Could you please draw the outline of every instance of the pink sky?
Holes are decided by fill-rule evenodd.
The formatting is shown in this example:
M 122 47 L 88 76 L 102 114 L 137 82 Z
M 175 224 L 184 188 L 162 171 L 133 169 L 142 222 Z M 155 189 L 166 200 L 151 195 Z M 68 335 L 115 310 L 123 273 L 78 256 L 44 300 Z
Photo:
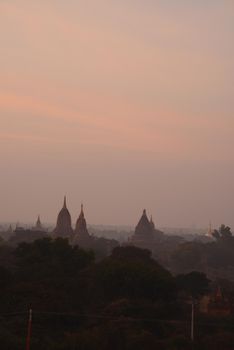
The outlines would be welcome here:
M 234 34 L 233 3 L 228 0 L 221 1 L 211 0 L 189 2 L 184 0 L 172 1 L 105 0 L 57 1 L 1 0 L 0 5 L 0 31 L 1 53 L 0 78 L 0 124 L 1 188 L 0 221 L 33 221 L 39 212 L 44 221 L 54 222 L 64 194 L 68 196 L 69 208 L 75 221 L 82 200 L 85 204 L 88 222 L 108 224 L 135 224 L 143 208 L 147 208 L 159 226 L 186 226 L 195 224 L 205 227 L 211 219 L 215 226 L 221 223 L 234 225 L 233 211 L 234 207 L 233 191 L 234 165 L 233 147 L 234 109 L 233 83 L 234 75 L 234 47 L 232 43 Z

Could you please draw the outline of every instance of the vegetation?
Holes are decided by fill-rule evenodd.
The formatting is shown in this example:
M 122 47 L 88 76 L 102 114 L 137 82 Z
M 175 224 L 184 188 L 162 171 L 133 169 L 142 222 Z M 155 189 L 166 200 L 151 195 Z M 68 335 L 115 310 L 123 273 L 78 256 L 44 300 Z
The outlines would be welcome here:
M 201 242 L 196 241 L 188 242 L 181 244 L 172 252 L 171 257 L 171 261 L 170 263 L 172 268 L 175 272 L 182 273 L 180 272 L 187 273 L 196 270 L 203 272 L 208 270 L 213 271 L 215 275 L 222 277 L 231 278 L 229 279 L 233 280 L 234 259 L 234 238 L 232 235 L 230 227 L 223 225 L 221 225 L 219 229 L 213 231 L 213 235 L 216 240 L 205 244 Z
M 215 229 L 212 234 L 213 234 L 214 237 L 218 240 L 226 239 L 230 239 L 232 237 L 231 228 L 229 226 L 225 226 L 223 223 L 218 230 Z
M 188 302 L 191 297 L 198 298 L 209 289 L 209 281 L 203 273 L 193 272 L 175 277 L 155 261 L 148 250 L 144 250 L 134 247 L 116 247 L 110 256 L 100 261 L 96 261 L 92 251 L 85 251 L 76 246 L 70 246 L 67 240 L 45 238 L 31 243 L 22 243 L 16 248 L 0 247 L 0 340 L 2 348 L 13 350 L 25 347 L 28 317 L 28 309 L 33 308 L 32 342 L 31 348 L 37 350 L 72 350 L 76 349 L 91 350 L 123 349 L 127 350 L 148 349 L 191 349 L 190 337 L 190 306 Z M 213 330 L 208 328 L 204 334 L 204 326 L 200 330 L 193 348 L 208 349 Z M 225 341 L 232 343 L 233 339 L 232 333 L 228 331 L 223 340 L 220 334 L 222 327 L 221 323 L 217 336 L 221 343 Z M 229 321 L 228 326 L 232 328 L 233 322 Z

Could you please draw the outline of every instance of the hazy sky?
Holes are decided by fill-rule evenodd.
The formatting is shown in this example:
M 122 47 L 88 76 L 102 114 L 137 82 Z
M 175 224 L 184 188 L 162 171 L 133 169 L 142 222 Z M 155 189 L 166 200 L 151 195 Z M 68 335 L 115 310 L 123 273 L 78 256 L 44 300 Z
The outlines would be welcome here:
M 0 221 L 33 221 L 40 212 L 43 221 L 55 222 L 64 194 L 68 195 L 68 205 L 74 221 L 77 217 L 82 200 L 84 203 L 88 223 L 119 224 L 135 224 L 145 207 L 159 226 L 186 226 L 195 224 L 206 227 L 210 219 L 216 225 L 223 223 L 234 226 L 234 43 L 234 0 L 39 0 L 0 0 L 0 154 L 1 158 L 0 207 Z

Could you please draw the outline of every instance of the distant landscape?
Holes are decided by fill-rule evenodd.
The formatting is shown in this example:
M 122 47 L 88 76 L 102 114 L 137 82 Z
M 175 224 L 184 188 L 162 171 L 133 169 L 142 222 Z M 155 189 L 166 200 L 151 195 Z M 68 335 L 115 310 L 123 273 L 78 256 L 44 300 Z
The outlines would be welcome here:
M 234 58 L 234 0 L 77 0 L 0 0 L 0 314 L 0 350 L 234 350 Z

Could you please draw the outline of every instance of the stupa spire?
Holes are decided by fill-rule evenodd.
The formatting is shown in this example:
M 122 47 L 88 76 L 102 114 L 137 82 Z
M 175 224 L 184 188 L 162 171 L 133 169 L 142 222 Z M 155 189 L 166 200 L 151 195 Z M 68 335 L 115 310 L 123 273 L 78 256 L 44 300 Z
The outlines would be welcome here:
M 80 236 L 89 236 L 88 229 L 87 231 L 87 226 L 84 214 L 84 210 L 83 201 L 81 204 L 81 211 L 76 223 L 76 226 L 75 233 L 79 235 Z
M 64 197 L 64 201 L 63 208 L 66 209 L 67 209 L 66 198 L 66 194 Z
M 151 215 L 150 219 L 150 223 L 153 230 L 155 230 L 155 226 L 152 215 Z
M 64 197 L 64 201 L 63 206 L 58 215 L 57 220 L 56 229 L 55 227 L 54 234 L 57 236 L 69 236 L 73 234 L 73 232 L 71 220 L 71 216 L 67 208 L 66 197 L 65 195 Z
M 38 215 L 37 224 L 37 225 L 41 225 L 40 215 Z

